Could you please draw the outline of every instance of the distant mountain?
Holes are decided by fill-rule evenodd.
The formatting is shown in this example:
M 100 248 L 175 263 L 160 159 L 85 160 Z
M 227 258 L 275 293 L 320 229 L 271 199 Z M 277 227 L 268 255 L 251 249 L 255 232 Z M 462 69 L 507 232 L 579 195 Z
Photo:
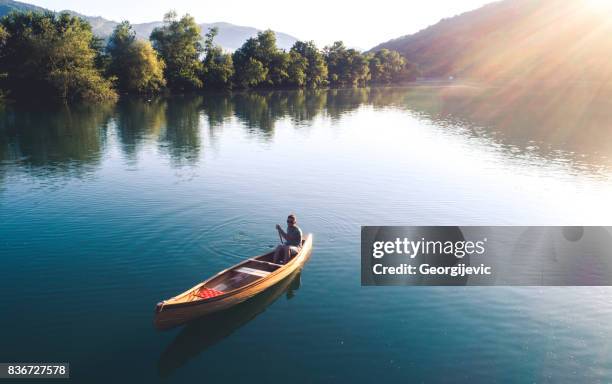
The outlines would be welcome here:
M 247 39 L 256 35 L 260 30 L 252 27 L 244 26 L 240 26 L 223 22 L 200 24 L 203 34 L 207 33 L 209 27 L 217 27 L 219 32 L 216 38 L 216 43 L 228 50 L 235 50 L 241 46 Z M 92 30 L 96 35 L 104 38 L 110 35 L 118 22 L 105 19 L 98 16 L 94 17 L 80 14 L 73 11 L 66 11 L 72 14 L 86 19 L 92 26 Z M 45 9 L 37 6 L 10 0 L 0 0 L 0 16 L 3 16 L 11 11 L 45 11 Z M 160 21 L 132 25 L 138 37 L 144 39 L 148 39 L 153 29 L 164 24 Z M 289 50 L 298 39 L 290 35 L 280 32 L 276 32 L 277 44 L 282 49 Z
M 397 50 L 419 66 L 423 74 L 430 77 L 454 76 L 485 80 L 528 79 L 543 82 L 561 83 L 565 82 L 608 81 L 612 80 L 612 66 L 609 58 L 612 51 L 612 31 L 611 14 L 592 5 L 593 1 L 583 0 L 502 0 L 442 21 L 417 33 L 401 37 L 375 46 L 371 52 L 384 48 Z
M 203 35 L 207 32 L 209 28 L 217 27 L 219 32 L 215 39 L 216 43 L 229 50 L 237 50 L 248 38 L 256 36 L 260 30 L 252 27 L 235 25 L 230 23 L 222 22 L 216 22 L 214 23 L 204 23 L 200 24 Z M 139 24 L 135 24 L 134 28 L 139 38 L 148 39 L 151 33 L 154 28 L 164 24 L 160 21 L 156 22 L 152 22 Z M 282 49 L 289 50 L 298 39 L 290 35 L 280 32 L 275 32 L 278 46 Z M 112 28 L 110 25 L 94 31 L 99 35 L 104 36 L 109 35 L 116 23 L 113 22 Z
M 12 11 L 44 11 L 45 9 L 37 6 L 10 0 L 0 0 L 0 17 Z
M 227 49 L 234 50 L 242 46 L 243 43 L 249 38 L 255 36 L 260 30 L 252 27 L 242 26 L 232 24 L 224 22 L 216 22 L 214 23 L 205 23 L 200 25 L 204 34 L 210 27 L 216 27 L 219 29 L 219 33 L 215 40 L 220 45 Z M 277 46 L 282 49 L 289 50 L 298 39 L 295 37 L 285 33 L 275 31 L 277 42 Z

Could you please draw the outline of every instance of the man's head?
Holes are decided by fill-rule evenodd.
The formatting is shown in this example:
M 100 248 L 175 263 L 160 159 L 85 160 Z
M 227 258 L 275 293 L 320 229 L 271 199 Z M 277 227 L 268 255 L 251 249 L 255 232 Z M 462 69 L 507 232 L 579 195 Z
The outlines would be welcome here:
M 294 226 L 297 222 L 296 216 L 294 214 L 290 214 L 287 218 L 287 222 L 288 226 Z

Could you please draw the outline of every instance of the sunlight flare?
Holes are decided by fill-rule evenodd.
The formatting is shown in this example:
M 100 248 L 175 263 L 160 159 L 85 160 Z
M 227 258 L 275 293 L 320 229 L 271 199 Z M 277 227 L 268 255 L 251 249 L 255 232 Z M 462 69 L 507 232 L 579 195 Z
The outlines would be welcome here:
M 593 9 L 591 10 L 602 12 L 602 11 L 607 12 L 611 12 L 612 10 L 612 0 L 583 0 L 589 8 Z

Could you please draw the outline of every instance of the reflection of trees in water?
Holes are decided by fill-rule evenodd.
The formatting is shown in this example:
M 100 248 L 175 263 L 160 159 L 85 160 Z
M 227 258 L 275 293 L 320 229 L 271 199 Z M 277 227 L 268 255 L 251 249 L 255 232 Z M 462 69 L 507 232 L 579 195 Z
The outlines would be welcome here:
M 95 166 L 99 163 L 101 153 L 105 144 L 107 126 L 112 113 L 112 105 L 98 105 L 94 106 L 66 106 L 43 109 L 24 109 L 18 106 L 7 106 L 0 113 L 0 159 L 26 165 L 34 171 L 39 168 L 48 168 L 56 171 L 80 174 L 89 166 Z
M 202 109 L 203 97 L 197 96 L 195 97 L 173 97 L 168 99 L 166 105 L 166 128 L 160 139 L 160 144 L 168 153 L 173 161 L 177 163 L 187 162 L 192 163 L 196 162 L 199 157 L 201 145 L 200 132 L 200 113 Z
M 2 161 L 13 159 L 15 156 L 12 155 L 8 137 L 6 134 L 6 130 L 5 125 L 3 122 L 0 126 L 0 188 L 0 193 L 4 187 L 3 181 L 5 177 L 6 169 L 7 168 L 2 165 Z M 0 104 L 0 116 L 2 116 L 2 120 L 4 120 L 4 116 L 6 112 L 6 107 Z
M 364 89 L 328 90 L 270 91 L 208 94 L 202 97 L 177 97 L 147 100 L 136 98 L 123 99 L 116 105 L 114 115 L 111 106 L 97 106 L 36 110 L 8 107 L 0 113 L 0 155 L 2 159 L 17 160 L 34 166 L 51 165 L 58 167 L 77 166 L 94 163 L 99 159 L 105 138 L 104 131 L 110 116 L 114 116 L 120 148 L 133 161 L 147 140 L 156 140 L 176 164 L 197 161 L 201 146 L 200 130 L 202 113 L 207 117 L 212 137 L 215 129 L 235 115 L 250 134 L 271 139 L 275 123 L 280 119 L 290 118 L 295 125 L 309 124 L 319 115 L 341 118 L 342 114 L 355 109 L 368 100 L 369 91 Z
M 235 115 L 247 128 L 250 133 L 271 137 L 276 122 L 281 119 L 290 118 L 294 124 L 299 125 L 309 124 L 319 115 L 326 115 L 334 119 L 338 119 L 345 113 L 355 110 L 368 101 L 369 90 L 364 88 L 356 88 L 352 89 L 314 90 L 242 92 L 233 95 L 232 100 Z
M 360 107 L 363 104 L 368 102 L 368 96 L 371 88 L 349 88 L 347 89 L 332 89 L 328 91 L 327 96 L 326 111 L 328 116 L 333 120 L 339 120 L 343 114 L 353 111 Z
M 208 132 L 211 146 L 215 146 L 218 137 L 221 133 L 222 126 L 234 116 L 234 107 L 232 101 L 230 92 L 212 92 L 204 95 L 202 107 L 204 115 L 207 117 L 208 123 Z
M 296 126 L 297 125 L 302 125 L 311 123 L 314 119 L 324 111 L 327 101 L 327 91 L 323 90 L 300 90 L 295 92 L 289 92 L 287 95 L 288 100 L 287 105 L 287 112 Z
M 368 102 L 371 105 L 376 108 L 387 108 L 391 107 L 401 109 L 406 109 L 407 105 L 406 101 L 407 91 L 406 87 L 374 87 L 369 89 Z
M 270 137 L 274 129 L 275 122 L 281 119 L 290 118 L 294 123 L 299 124 L 309 123 L 318 115 L 322 112 L 325 106 L 326 95 L 326 91 L 316 90 L 307 91 L 303 90 L 295 91 L 275 91 L 252 93 L 253 92 L 235 94 L 232 100 L 235 106 L 235 112 L 237 117 L 243 122 L 250 132 L 262 134 L 266 137 Z
M 201 129 L 204 115 L 208 123 L 211 140 L 218 134 L 218 129 L 234 117 L 247 129 L 248 134 L 271 140 L 276 122 L 288 118 L 296 127 L 311 124 L 319 115 L 334 121 L 364 105 L 380 108 L 390 107 L 410 111 L 435 122 L 439 126 L 460 127 L 459 134 L 486 138 L 506 148 L 512 156 L 526 154 L 552 159 L 572 160 L 573 164 L 588 164 L 602 166 L 602 156 L 612 154 L 612 97 L 602 93 L 594 93 L 586 88 L 563 92 L 454 86 L 448 87 L 418 86 L 408 88 L 400 87 L 222 93 L 148 100 L 124 99 L 114 107 L 101 105 L 34 110 L 30 107 L 7 106 L 0 110 L 0 159 L 14 161 L 34 167 L 77 168 L 98 162 L 105 143 L 105 132 L 110 116 L 115 116 L 119 144 L 128 158 L 136 160 L 139 150 L 149 141 L 155 141 L 172 159 L 173 164 L 192 163 L 198 160 L 202 145 Z
M 123 151 L 128 157 L 134 159 L 137 155 L 139 149 L 148 140 L 157 140 L 162 148 L 166 151 L 175 163 L 193 162 L 198 159 L 201 145 L 200 134 L 200 115 L 203 103 L 203 97 L 174 97 L 165 99 L 159 98 L 148 100 L 133 98 L 126 99 L 117 104 L 116 111 L 117 134 Z
M 206 115 L 211 129 L 221 126 L 225 121 L 234 115 L 234 108 L 230 94 L 226 92 L 221 93 L 212 93 L 204 95 L 202 107 L 205 115 Z
M 273 132 L 275 123 L 282 115 L 278 102 L 278 98 L 272 99 L 271 94 L 276 92 L 242 92 L 234 95 L 232 99 L 234 106 L 234 112 L 236 116 L 246 127 L 249 132 L 254 134 L 261 133 L 265 137 L 270 137 Z
M 597 92 L 585 87 L 572 87 L 567 89 L 485 88 L 470 86 L 454 86 L 452 87 L 413 87 L 404 90 L 404 101 L 409 109 L 423 115 L 441 125 L 457 124 L 468 130 L 469 134 L 476 136 L 484 136 L 500 144 L 513 153 L 534 155 L 554 160 L 562 157 L 575 163 L 590 163 L 590 165 L 601 166 L 602 159 L 612 152 L 612 119 L 612 93 Z
M 148 138 L 152 138 L 157 139 L 166 120 L 165 110 L 166 108 L 166 102 L 161 99 L 154 99 L 147 101 L 137 98 L 130 98 L 117 103 L 116 114 L 116 118 L 117 132 L 123 151 L 129 158 L 134 159 L 139 149 Z

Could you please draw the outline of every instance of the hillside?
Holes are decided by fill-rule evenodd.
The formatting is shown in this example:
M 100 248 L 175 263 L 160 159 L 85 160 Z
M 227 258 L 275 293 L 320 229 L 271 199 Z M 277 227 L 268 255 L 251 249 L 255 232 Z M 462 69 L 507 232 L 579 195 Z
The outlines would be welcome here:
M 384 48 L 397 50 L 419 66 L 424 76 L 433 77 L 452 76 L 494 81 L 520 78 L 550 83 L 597 81 L 609 81 L 612 77 L 612 67 L 609 63 L 609 56 L 612 51 L 612 26 L 609 13 L 587 5 L 588 1 L 542 0 L 503 0 L 440 22 L 415 34 L 401 37 L 376 46 L 372 51 Z
M 43 11 L 45 9 L 37 6 L 10 0 L 0 0 L 0 17 L 12 11 Z
M 228 50 L 234 50 L 240 47 L 247 39 L 256 35 L 260 30 L 252 27 L 235 25 L 230 23 L 220 22 L 215 23 L 201 23 L 202 34 L 206 33 L 210 27 L 216 27 L 220 30 L 216 38 L 216 42 L 224 48 Z M 93 31 L 97 36 L 104 37 L 108 37 L 118 23 L 116 21 L 108 20 L 98 16 L 94 17 L 80 14 L 76 12 L 67 10 L 67 12 L 85 18 L 92 26 Z M 9 0 L 0 0 L 0 17 L 12 11 L 46 11 L 43 8 L 25 3 Z M 144 39 L 148 39 L 150 34 L 155 27 L 162 25 L 161 21 L 147 22 L 133 25 L 138 37 Z M 280 48 L 288 50 L 298 39 L 290 35 L 280 32 L 276 32 L 277 44 Z

